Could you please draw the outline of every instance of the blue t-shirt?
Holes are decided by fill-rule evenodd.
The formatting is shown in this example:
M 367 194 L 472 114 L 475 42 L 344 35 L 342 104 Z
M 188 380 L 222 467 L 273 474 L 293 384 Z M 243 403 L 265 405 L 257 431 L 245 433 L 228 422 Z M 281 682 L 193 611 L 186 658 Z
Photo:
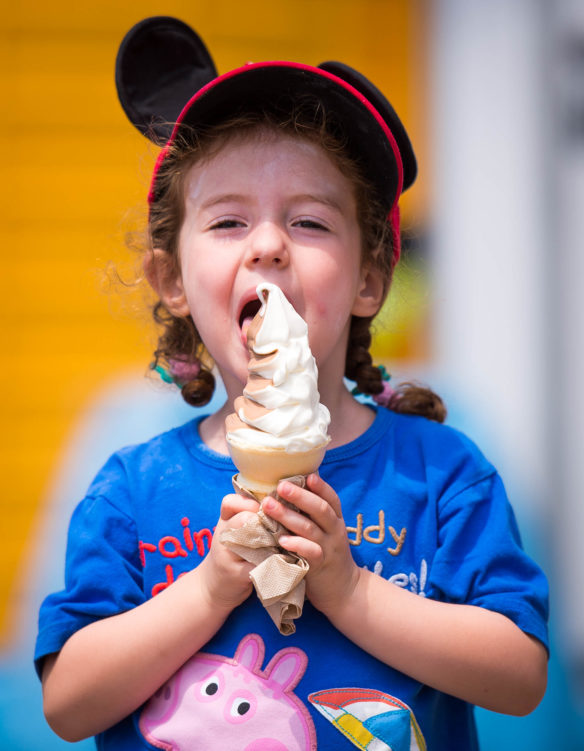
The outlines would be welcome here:
M 263 751 L 341 751 L 353 748 L 400 751 L 428 748 L 432 751 L 478 748 L 472 705 L 428 687 L 378 661 L 342 635 L 308 601 L 292 636 L 282 636 L 253 593 L 229 618 L 212 639 L 144 707 L 97 738 L 98 748 L 116 750 L 154 748 Z M 521 549 L 517 526 L 500 477 L 471 441 L 451 428 L 421 418 L 399 415 L 380 407 L 371 426 L 358 440 L 328 451 L 319 473 L 338 491 L 355 562 L 421 597 L 480 606 L 503 614 L 547 646 L 547 583 L 544 574 Z M 105 465 L 71 518 L 64 590 L 49 596 L 42 605 L 35 660 L 59 650 L 74 632 L 95 620 L 132 609 L 171 584 L 182 573 L 198 565 L 209 550 L 222 496 L 230 492 L 235 469 L 230 459 L 207 448 L 198 435 L 199 418 L 143 444 L 116 452 Z

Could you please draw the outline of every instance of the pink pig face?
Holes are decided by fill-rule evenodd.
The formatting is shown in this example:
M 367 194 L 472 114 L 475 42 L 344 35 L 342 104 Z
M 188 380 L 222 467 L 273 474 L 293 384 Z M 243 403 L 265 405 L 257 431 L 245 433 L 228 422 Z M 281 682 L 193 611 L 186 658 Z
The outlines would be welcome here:
M 247 635 L 240 643 L 233 659 L 198 652 L 149 701 L 142 712 L 139 724 L 142 734 L 155 747 L 172 751 L 227 749 L 231 751 L 310 751 L 316 748 L 314 725 L 307 709 L 292 691 L 304 673 L 307 662 L 305 653 L 295 647 L 278 651 L 263 672 L 261 668 L 264 657 L 264 643 L 259 635 Z

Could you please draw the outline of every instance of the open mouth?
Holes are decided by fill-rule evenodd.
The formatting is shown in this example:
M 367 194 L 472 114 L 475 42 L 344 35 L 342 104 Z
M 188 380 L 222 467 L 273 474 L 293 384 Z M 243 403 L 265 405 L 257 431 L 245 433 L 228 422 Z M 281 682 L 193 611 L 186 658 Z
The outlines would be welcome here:
M 243 307 L 239 317 L 239 325 L 244 343 L 246 342 L 247 331 L 254 317 L 260 309 L 262 304 L 258 298 L 251 300 L 247 303 Z

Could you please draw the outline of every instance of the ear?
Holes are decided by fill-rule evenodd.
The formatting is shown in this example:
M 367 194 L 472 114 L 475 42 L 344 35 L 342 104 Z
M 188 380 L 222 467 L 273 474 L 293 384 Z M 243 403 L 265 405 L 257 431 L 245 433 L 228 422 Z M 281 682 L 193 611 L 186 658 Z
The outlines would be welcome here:
M 379 310 L 385 298 L 386 292 L 386 285 L 381 271 L 373 267 L 365 267 L 362 271 L 360 285 L 356 294 L 352 310 L 353 315 L 361 317 L 370 317 L 375 315 Z
M 146 277 L 151 286 L 158 295 L 170 313 L 177 317 L 186 317 L 190 313 L 180 272 L 168 253 L 161 249 L 155 248 L 145 256 L 143 266 Z

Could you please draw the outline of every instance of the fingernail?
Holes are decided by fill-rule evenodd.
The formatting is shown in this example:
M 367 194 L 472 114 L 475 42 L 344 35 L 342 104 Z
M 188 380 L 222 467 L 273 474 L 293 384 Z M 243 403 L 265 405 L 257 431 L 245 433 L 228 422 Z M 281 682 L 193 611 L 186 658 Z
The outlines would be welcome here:
M 262 508 L 269 511 L 274 509 L 275 507 L 275 502 L 274 500 L 270 498 L 266 498 L 262 503 Z

